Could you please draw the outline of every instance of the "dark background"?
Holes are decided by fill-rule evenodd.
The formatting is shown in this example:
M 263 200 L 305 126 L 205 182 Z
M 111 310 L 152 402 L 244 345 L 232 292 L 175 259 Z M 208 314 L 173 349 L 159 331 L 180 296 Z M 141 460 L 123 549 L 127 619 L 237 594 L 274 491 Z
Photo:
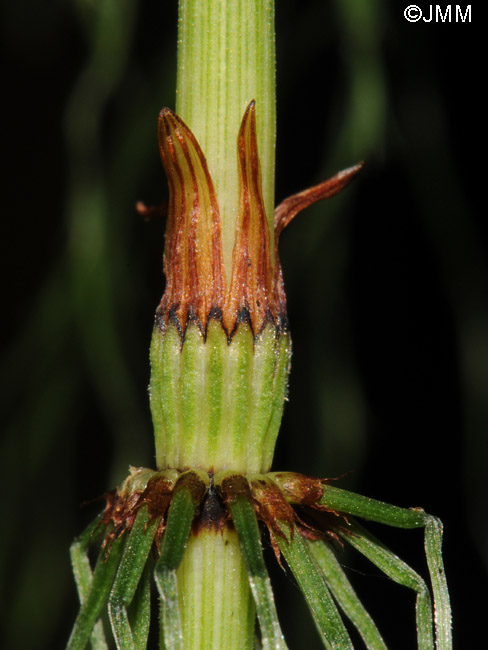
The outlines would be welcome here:
M 294 348 L 289 397 L 274 466 L 326 477 L 351 472 L 339 485 L 401 506 L 422 506 L 445 522 L 445 558 L 453 605 L 456 647 L 477 648 L 486 606 L 488 377 L 488 226 L 481 209 L 485 147 L 479 87 L 483 83 L 482 44 L 474 35 L 482 20 L 473 6 L 471 24 L 408 23 L 402 14 L 407 3 L 353 0 L 304 2 L 280 0 L 277 4 L 278 143 L 276 201 L 360 160 L 368 161 L 364 171 L 344 195 L 308 210 L 291 225 L 281 244 Z M 147 399 L 148 351 L 153 312 L 162 292 L 162 224 L 144 224 L 133 211 L 136 199 L 158 203 L 167 189 L 157 150 L 156 118 L 161 105 L 175 106 L 176 1 L 19 2 L 2 5 L 3 121 L 3 287 L 2 488 L 0 533 L 2 649 L 63 648 L 78 606 L 68 555 L 69 543 L 98 511 L 100 504 L 79 507 L 124 479 L 128 465 L 151 465 L 153 452 Z M 342 559 L 392 649 L 415 648 L 414 596 L 350 554 Z M 291 647 L 318 648 L 316 633 L 291 578 L 273 569 L 282 622 Z M 374 532 L 425 575 L 422 534 L 417 531 L 395 531 L 375 526 Z

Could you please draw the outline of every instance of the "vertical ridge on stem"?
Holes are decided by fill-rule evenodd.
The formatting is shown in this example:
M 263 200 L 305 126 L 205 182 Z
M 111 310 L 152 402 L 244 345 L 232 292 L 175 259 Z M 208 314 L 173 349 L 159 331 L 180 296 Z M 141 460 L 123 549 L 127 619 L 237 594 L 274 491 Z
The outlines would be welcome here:
M 221 531 L 213 528 L 205 528 L 196 535 L 191 536 L 181 564 L 178 570 L 178 584 L 184 643 L 184 648 L 253 648 L 255 610 L 246 571 L 235 531 L 227 528 Z
M 238 207 L 238 173 L 235 162 L 236 137 L 244 111 L 253 98 L 257 104 L 257 132 L 263 179 L 263 194 L 271 237 L 274 202 L 275 135 L 276 131 L 274 7 L 274 0 L 238 0 L 228 3 L 217 0 L 180 0 L 179 11 L 177 96 L 176 110 L 193 132 L 205 153 L 218 198 L 222 217 L 224 264 L 228 283 L 230 279 L 230 269 Z

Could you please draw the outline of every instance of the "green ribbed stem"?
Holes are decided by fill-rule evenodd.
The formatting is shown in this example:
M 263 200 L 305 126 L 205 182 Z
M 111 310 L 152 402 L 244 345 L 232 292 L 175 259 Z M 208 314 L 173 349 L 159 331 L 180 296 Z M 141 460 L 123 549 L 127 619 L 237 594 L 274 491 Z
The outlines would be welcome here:
M 217 319 L 201 324 L 206 330 L 206 338 L 196 322 L 180 323 L 184 333 L 170 320 L 163 331 L 156 323 L 151 348 L 151 382 L 150 391 L 158 468 L 199 469 L 208 472 L 228 469 L 241 473 L 267 471 L 271 464 L 285 396 L 290 354 L 289 337 L 270 322 L 256 338 L 247 322 L 240 323 L 230 337 Z M 177 99 L 176 112 L 192 131 L 202 150 L 214 185 L 221 218 L 223 262 L 228 289 L 231 279 L 231 268 L 239 203 L 239 176 L 237 140 L 243 114 L 251 99 L 256 101 L 257 137 L 262 179 L 262 191 L 270 232 L 270 251 L 273 256 L 275 110 L 274 0 L 180 0 L 179 13 Z M 177 576 L 184 649 L 228 648 L 251 649 L 254 643 L 255 607 L 236 532 L 221 521 L 222 527 L 201 527 L 200 532 L 191 534 Z
M 246 570 L 243 561 L 236 532 L 227 528 L 222 532 L 213 528 L 201 530 L 197 535 L 192 535 L 177 573 L 184 648 L 205 650 L 210 649 L 228 649 L 235 648 L 241 650 L 253 647 L 255 618 L 255 610 Z
M 228 283 L 230 279 L 230 265 L 233 247 L 238 204 L 237 136 L 244 111 L 253 98 L 256 102 L 258 145 L 261 164 L 263 197 L 272 235 L 273 230 L 276 120 L 275 93 L 274 0 L 233 0 L 227 3 L 220 0 L 180 0 L 179 21 L 177 89 L 176 111 L 193 132 L 204 152 L 216 190 L 222 218 L 224 263 Z
M 182 347 L 178 329 L 171 323 L 164 335 L 156 328 L 151 348 L 152 377 L 151 382 L 151 405 L 155 430 L 157 468 L 191 468 L 218 471 L 229 469 L 242 473 L 261 473 L 269 471 L 282 415 L 289 365 L 290 341 L 287 333 L 278 334 L 274 325 L 269 324 L 258 338 L 254 339 L 248 324 L 240 324 L 230 344 L 218 320 L 209 322 L 206 342 L 196 324 L 189 324 Z

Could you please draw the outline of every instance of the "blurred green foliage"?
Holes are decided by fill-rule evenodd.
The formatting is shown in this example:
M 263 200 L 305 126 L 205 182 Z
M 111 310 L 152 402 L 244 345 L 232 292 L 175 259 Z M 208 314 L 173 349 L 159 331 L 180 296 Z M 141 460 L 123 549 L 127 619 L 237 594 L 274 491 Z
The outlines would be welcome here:
M 482 170 L 474 163 L 481 130 L 478 72 L 480 43 L 473 36 L 474 24 L 409 24 L 403 18 L 403 5 L 382 0 L 277 1 L 278 103 L 277 201 L 363 158 L 368 162 L 364 172 L 344 196 L 310 209 L 293 224 L 281 243 L 294 349 L 290 394 L 274 467 L 333 477 L 354 469 L 340 485 L 403 506 L 420 506 L 441 517 L 445 525 L 445 559 L 453 597 L 456 637 L 463 647 L 475 647 L 482 604 L 464 595 L 487 590 L 488 534 L 485 502 L 488 416 L 488 316 L 487 225 L 477 212 Z M 149 341 L 153 312 L 162 292 L 162 223 L 143 223 L 133 209 L 138 199 L 157 204 L 167 192 L 157 150 L 156 117 L 162 105 L 174 106 L 176 39 L 176 2 L 112 0 L 34 3 L 2 3 L 6 90 L 3 157 L 5 253 L 3 390 L 1 457 L 3 461 L 2 532 L 0 536 L 2 649 L 63 648 L 78 605 L 67 552 L 71 540 L 101 508 L 101 501 L 80 507 L 124 479 L 128 465 L 151 465 L 153 454 L 147 397 Z M 393 648 L 413 648 L 413 600 L 347 557 L 344 562 L 357 571 L 356 585 Z M 278 593 L 284 592 L 281 618 L 291 646 L 315 648 L 316 634 L 289 576 L 274 571 Z M 376 531 L 410 562 L 422 565 L 422 541 L 414 533 Z

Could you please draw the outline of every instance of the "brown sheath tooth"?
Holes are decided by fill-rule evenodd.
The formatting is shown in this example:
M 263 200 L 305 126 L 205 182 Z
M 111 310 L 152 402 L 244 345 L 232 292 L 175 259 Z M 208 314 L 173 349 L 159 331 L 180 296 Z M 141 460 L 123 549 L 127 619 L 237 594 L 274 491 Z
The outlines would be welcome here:
M 274 292 L 273 300 L 278 316 L 282 318 L 286 328 L 286 297 L 281 266 L 279 259 L 278 248 L 280 235 L 283 230 L 293 219 L 297 214 L 312 204 L 320 200 L 330 198 L 339 193 L 357 174 L 363 168 L 364 162 L 359 163 L 336 174 L 332 177 L 312 187 L 291 196 L 284 200 L 276 207 L 274 215 L 274 245 L 275 249 Z
M 216 195 L 204 155 L 191 131 L 178 116 L 168 109 L 162 109 L 159 118 L 159 142 L 161 155 L 169 183 L 170 195 L 164 257 L 164 271 L 166 278 L 166 288 L 158 311 L 167 326 L 170 310 L 176 315 L 183 330 L 189 315 L 197 318 L 204 328 L 211 311 L 222 307 L 225 286 L 223 266 L 220 217 Z
M 229 332 L 235 319 L 235 315 L 247 310 L 254 333 L 258 333 L 269 317 L 276 318 L 273 302 L 273 272 L 270 253 L 270 233 L 263 200 L 261 184 L 261 174 L 258 151 L 256 128 L 256 116 L 255 101 L 248 105 L 243 117 L 238 137 L 239 193 L 239 206 L 233 255 L 231 283 L 227 297 L 224 313 L 224 322 Z
M 353 178 L 357 175 L 364 165 L 364 161 L 339 172 L 332 177 L 316 185 L 306 189 L 283 200 L 275 209 L 274 217 L 275 235 L 275 245 L 277 246 L 281 232 L 292 220 L 301 211 L 316 202 L 324 199 L 331 198 L 337 194 L 349 184 Z
M 281 232 L 300 211 L 319 200 L 331 197 L 340 192 L 361 169 L 362 162 L 317 185 L 285 199 L 275 210 L 273 242 L 266 215 L 261 186 L 261 173 L 257 143 L 255 102 L 251 101 L 244 114 L 237 139 L 239 178 L 239 202 L 232 262 L 230 286 L 226 286 L 223 259 L 220 216 L 217 198 L 205 157 L 194 135 L 181 119 L 169 109 L 162 109 L 159 118 L 159 142 L 161 155 L 168 179 L 170 194 L 164 256 L 164 271 L 166 278 L 166 288 L 157 312 L 157 324 L 164 330 L 170 320 L 176 323 L 183 341 L 188 322 L 196 322 L 205 338 L 209 320 L 214 317 L 220 320 L 230 340 L 241 323 L 247 322 L 256 336 L 269 321 L 281 329 L 286 329 L 286 299 L 278 253 L 278 243 Z

